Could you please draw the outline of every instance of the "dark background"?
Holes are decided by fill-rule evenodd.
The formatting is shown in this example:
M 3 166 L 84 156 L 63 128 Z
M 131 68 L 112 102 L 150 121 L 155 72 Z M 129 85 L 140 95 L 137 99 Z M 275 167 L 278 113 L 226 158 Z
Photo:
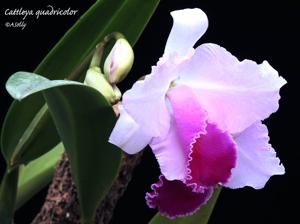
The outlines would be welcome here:
M 295 1 L 241 1 L 237 2 L 212 0 L 208 1 L 194 0 L 162 0 L 144 33 L 134 48 L 136 58 L 134 67 L 129 77 L 121 85 L 122 90 L 129 89 L 136 79 L 142 75 L 150 72 L 150 66 L 155 64 L 163 52 L 165 42 L 172 25 L 172 20 L 169 14 L 172 10 L 190 7 L 198 7 L 205 11 L 209 19 L 209 27 L 207 32 L 198 43 L 212 42 L 223 46 L 240 59 L 248 58 L 261 63 L 265 58 L 288 82 L 281 92 L 280 110 L 266 121 L 270 131 L 271 142 L 286 168 L 286 175 L 272 177 L 263 190 L 255 190 L 248 188 L 237 190 L 223 189 L 209 224 L 236 224 L 245 223 L 266 224 L 298 223 L 299 193 L 298 180 L 300 176 L 299 172 L 300 159 L 298 130 L 299 120 L 299 95 L 297 86 L 300 80 L 299 75 L 300 53 L 299 49 L 300 9 Z M 1 3 L 0 45 L 1 43 L 0 79 L 1 102 L 0 109 L 1 115 L 0 120 L 1 124 L 12 100 L 5 90 L 5 82 L 10 75 L 18 70 L 32 71 L 65 32 L 94 1 L 88 0 L 77 1 L 66 0 L 44 1 L 27 1 L 7 0 Z M 150 150 L 146 149 L 142 163 L 136 169 L 133 180 L 130 184 L 128 190 L 118 205 L 113 223 L 146 223 L 156 211 L 147 208 L 144 198 L 145 192 L 150 190 L 151 183 L 156 182 L 159 172 L 157 164 Z M 43 17 L 38 20 L 28 20 L 28 26 L 23 30 L 16 28 L 6 28 L 3 24 L 7 21 L 13 21 L 12 17 L 4 16 L 4 9 L 18 7 L 33 8 L 44 7 L 49 3 L 56 7 L 78 9 L 79 13 L 75 16 L 57 16 Z M 28 224 L 42 205 L 46 190 L 44 190 L 16 213 L 16 223 Z M 1 157 L 1 175 L 4 169 L 4 162 Z

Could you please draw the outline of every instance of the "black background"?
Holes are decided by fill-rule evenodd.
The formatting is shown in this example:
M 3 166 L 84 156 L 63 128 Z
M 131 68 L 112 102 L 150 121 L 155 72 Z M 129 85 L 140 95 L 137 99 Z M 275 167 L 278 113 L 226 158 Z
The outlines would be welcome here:
M 176 9 L 198 7 L 205 11 L 209 19 L 209 29 L 198 43 L 212 42 L 223 46 L 240 59 L 248 58 L 261 63 L 265 58 L 288 82 L 281 92 L 280 110 L 266 121 L 270 131 L 271 142 L 286 168 L 286 175 L 272 177 L 263 190 L 255 190 L 248 188 L 237 190 L 223 189 L 209 224 L 240 223 L 270 224 L 298 223 L 299 197 L 299 187 L 297 183 L 300 176 L 299 171 L 300 158 L 298 134 L 299 118 L 299 95 L 298 90 L 299 80 L 300 48 L 299 50 L 300 9 L 296 1 L 241 1 L 237 2 L 212 0 L 208 1 L 194 0 L 162 0 L 144 33 L 134 48 L 136 58 L 134 67 L 130 75 L 120 86 L 123 91 L 131 87 L 134 82 L 142 75 L 150 72 L 150 66 L 154 65 L 163 52 L 165 42 L 172 25 L 172 20 L 168 12 Z M 44 1 L 28 1 L 6 0 L 5 2 L 1 1 L 1 32 L 0 37 L 1 41 L 0 82 L 1 99 L 0 103 L 1 124 L 12 100 L 5 90 L 5 82 L 10 75 L 18 70 L 32 71 L 65 32 L 94 1 L 88 0 L 77 1 L 66 0 Z M 145 192 L 149 190 L 151 183 L 155 182 L 159 173 L 158 166 L 150 150 L 146 149 L 143 160 L 134 173 L 134 177 L 126 193 L 118 205 L 113 223 L 146 223 L 156 211 L 147 208 L 144 199 Z M 15 17 L 4 16 L 4 9 L 17 7 L 34 8 L 44 7 L 49 3 L 56 7 L 78 9 L 79 13 L 75 16 L 51 16 L 28 20 L 28 26 L 23 30 L 16 28 L 5 28 L 4 23 L 8 21 L 14 21 Z M 29 223 L 42 204 L 47 189 L 44 190 L 16 213 L 16 223 Z M 1 174 L 4 169 L 4 162 L 1 157 Z

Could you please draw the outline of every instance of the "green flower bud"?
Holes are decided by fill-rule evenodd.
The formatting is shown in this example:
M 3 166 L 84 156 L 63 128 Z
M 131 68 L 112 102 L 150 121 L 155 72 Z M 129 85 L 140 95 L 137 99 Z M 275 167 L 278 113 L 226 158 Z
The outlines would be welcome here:
M 94 88 L 100 92 L 110 103 L 114 103 L 122 97 L 119 95 L 117 96 L 113 88 L 107 81 L 101 71 L 99 67 L 93 67 L 89 69 L 88 69 L 84 82 L 84 84 Z
M 116 41 L 116 42 L 114 46 L 105 61 L 104 66 L 104 73 L 107 79 L 111 84 L 115 84 L 121 82 L 127 75 L 131 69 L 133 64 L 134 58 L 134 54 L 132 49 L 130 45 L 126 39 L 122 38 L 121 38 Z

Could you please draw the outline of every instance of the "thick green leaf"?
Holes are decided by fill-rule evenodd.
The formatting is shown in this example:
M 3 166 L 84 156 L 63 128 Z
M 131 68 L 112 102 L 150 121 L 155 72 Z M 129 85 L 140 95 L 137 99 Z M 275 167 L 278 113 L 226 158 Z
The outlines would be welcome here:
M 81 216 L 82 223 L 93 223 L 95 213 L 100 201 L 108 190 L 116 176 L 120 164 L 121 154 L 120 150 L 108 142 L 109 135 L 116 121 L 116 117 L 110 105 L 102 95 L 96 90 L 86 86 L 63 86 L 50 89 L 44 91 L 44 96 L 47 102 L 49 109 L 64 145 L 70 160 L 72 176 L 75 182 L 77 188 L 82 217 Z
M 21 162 L 26 163 L 35 158 L 31 155 L 35 155 L 37 157 L 48 151 L 56 145 L 60 140 L 54 125 L 49 115 L 46 111 L 45 104 L 40 98 L 43 97 L 39 94 L 35 94 L 31 96 L 24 99 L 20 102 L 15 100 L 13 104 L 18 106 L 11 106 L 5 119 L 5 121 L 2 127 L 1 140 L 1 146 L 2 152 L 9 166 L 14 166 Z M 23 149 L 20 151 L 27 151 L 23 156 L 19 154 L 21 157 L 15 159 L 15 161 L 11 161 L 12 155 L 16 148 L 20 146 L 20 141 L 22 138 L 24 142 L 24 136 L 27 136 L 26 144 L 21 147 Z M 27 133 L 34 129 L 35 129 L 35 135 L 32 139 Z M 39 107 L 35 107 L 35 102 L 40 102 Z M 36 128 L 35 126 L 39 126 L 41 128 Z M 27 148 L 31 149 L 28 152 Z
M 20 171 L 18 184 L 16 204 L 16 210 L 20 207 L 25 203 L 33 196 L 40 191 L 41 188 L 46 186 L 50 181 L 51 177 L 52 178 L 55 167 L 64 150 L 62 143 L 60 143 L 52 150 L 37 159 L 34 160 L 25 166 L 23 164 L 20 168 Z
M 37 114 L 24 132 L 17 144 L 9 144 L 9 138 L 3 138 L 2 145 L 2 152 L 6 159 L 7 163 L 9 167 L 15 166 L 20 164 L 28 162 L 36 158 L 46 152 L 45 148 L 40 148 L 46 144 L 33 144 L 37 141 L 40 141 L 39 138 L 48 136 L 43 136 L 40 134 L 44 134 L 43 130 L 44 126 L 50 125 L 51 121 L 46 103 Z M 31 95 L 39 92 L 42 90 L 50 88 L 57 86 L 66 85 L 82 85 L 81 83 L 72 81 L 64 80 L 57 80 L 51 81 L 41 76 L 37 75 L 33 73 L 23 72 L 17 72 L 11 76 L 8 80 L 6 84 L 6 88 L 12 97 L 18 100 L 21 100 Z M 42 140 L 46 141 L 45 139 Z
M 108 34 L 115 31 L 122 32 L 128 39 L 132 45 L 136 42 L 159 2 L 159 0 L 149 0 L 145 1 L 135 0 L 99 0 L 89 9 L 63 37 L 40 64 L 36 69 L 35 72 L 51 79 L 64 79 L 76 70 L 82 72 L 84 69 L 84 65 L 87 61 L 88 57 L 97 44 Z M 34 121 L 43 120 L 43 124 L 35 138 L 31 139 L 23 150 L 30 147 L 30 151 L 37 157 L 54 147 L 60 141 L 52 121 L 47 115 L 42 119 L 40 116 L 44 113 L 39 113 L 45 103 L 43 97 L 39 94 L 35 94 L 19 102 L 14 101 L 9 110 L 2 128 L 1 141 L 1 145 L 6 158 L 12 156 L 7 152 L 11 152 L 16 148 L 19 141 L 23 137 L 25 132 L 33 126 Z M 19 158 L 19 160 L 26 163 L 32 159 L 32 155 L 27 158 Z M 36 126 L 40 122 L 36 122 Z
M 215 191 L 213 195 L 206 205 L 205 205 L 193 215 L 175 219 L 176 220 L 171 220 L 165 217 L 160 215 L 159 213 L 151 220 L 149 224 L 207 224 L 208 222 L 219 195 L 222 187 L 218 187 Z
M 0 192 L 0 223 L 3 224 L 11 224 L 12 222 L 14 212 L 16 196 L 17 189 L 18 177 L 19 170 L 18 168 L 11 171 L 12 172 L 7 172 L 5 173 L 1 183 Z

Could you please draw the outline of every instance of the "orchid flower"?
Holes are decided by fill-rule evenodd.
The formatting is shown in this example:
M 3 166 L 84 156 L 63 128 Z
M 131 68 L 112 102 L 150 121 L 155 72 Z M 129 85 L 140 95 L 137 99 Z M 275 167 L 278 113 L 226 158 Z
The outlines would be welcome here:
M 208 26 L 208 19 L 204 12 L 199 9 L 186 9 L 171 12 L 174 23 L 165 47 L 164 55 L 153 68 L 151 74 L 147 75 L 144 80 L 137 81 L 130 90 L 124 93 L 122 101 L 119 107 L 120 116 L 111 134 L 109 141 L 130 154 L 137 153 L 149 144 L 159 164 L 161 172 L 158 182 L 152 185 L 153 192 L 146 194 L 147 204 L 152 208 L 157 207 L 160 212 L 170 218 L 174 218 L 191 214 L 207 202 L 216 186 L 221 185 L 232 189 L 248 186 L 258 189 L 263 188 L 271 176 L 284 174 L 285 170 L 269 142 L 268 131 L 262 121 L 278 110 L 280 97 L 279 90 L 286 82 L 265 60 L 262 65 L 250 60 L 240 61 L 225 49 L 215 44 L 203 44 L 195 49 L 193 47 L 196 42 L 205 32 Z

